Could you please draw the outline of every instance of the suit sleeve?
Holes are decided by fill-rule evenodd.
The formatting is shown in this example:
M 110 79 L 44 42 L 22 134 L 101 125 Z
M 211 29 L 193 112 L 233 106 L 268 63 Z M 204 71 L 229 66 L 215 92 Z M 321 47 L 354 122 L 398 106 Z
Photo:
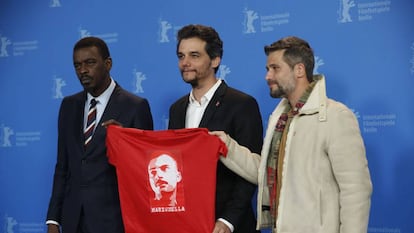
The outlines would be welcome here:
M 239 105 L 236 114 L 234 121 L 234 132 L 230 133 L 230 136 L 236 140 L 241 145 L 246 147 L 251 151 L 255 153 L 260 154 L 263 141 L 263 131 L 262 120 L 257 102 L 254 98 L 247 98 L 243 104 Z M 237 231 L 237 226 L 241 224 L 247 213 L 252 207 L 252 199 L 257 187 L 256 185 L 237 175 L 236 176 L 236 183 L 233 190 L 231 201 L 226 204 L 226 208 L 221 217 L 232 223 Z
M 141 99 L 141 100 L 137 106 L 135 117 L 133 123 L 134 124 L 134 128 L 137 128 L 145 130 L 153 130 L 153 120 L 151 112 L 149 103 L 147 99 Z
M 244 178 L 250 182 L 257 185 L 258 183 L 258 171 L 260 164 L 260 154 L 252 153 L 247 147 L 241 146 L 233 139 L 228 136 L 226 144 L 228 150 L 226 157 L 222 156 L 220 157 L 220 161 L 227 167 L 240 176 Z
M 146 130 L 153 130 L 153 120 L 149 103 L 147 99 L 133 95 L 129 93 L 124 90 L 122 90 L 119 95 L 116 96 L 111 104 L 114 110 L 112 110 L 116 120 L 121 123 L 123 127 L 130 128 L 134 128 Z M 110 120 L 113 116 L 109 116 Z
M 65 147 L 65 138 L 64 138 L 67 121 L 66 116 L 65 106 L 67 106 L 67 101 L 64 99 L 62 102 L 59 112 L 58 123 L 58 135 L 57 156 L 57 160 L 54 173 L 53 182 L 52 192 L 49 204 L 47 215 L 47 220 L 53 220 L 61 223 L 61 216 L 64 194 L 66 187 L 66 180 L 69 175 L 68 168 L 68 158 Z

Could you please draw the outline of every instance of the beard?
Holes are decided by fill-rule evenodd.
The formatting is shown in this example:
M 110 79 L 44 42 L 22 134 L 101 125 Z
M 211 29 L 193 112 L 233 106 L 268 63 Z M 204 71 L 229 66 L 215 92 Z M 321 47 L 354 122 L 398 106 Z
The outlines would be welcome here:
M 286 94 L 284 90 L 280 88 L 279 88 L 275 90 L 270 89 L 270 96 L 273 98 L 281 98 L 286 96 Z
M 283 85 L 282 84 L 278 82 L 273 82 L 277 85 L 277 89 L 274 89 L 270 88 L 270 96 L 274 98 L 280 98 L 287 97 L 287 95 L 291 93 L 295 90 L 296 86 L 296 84 L 294 80 L 293 79 L 289 79 L 289 81 Z
M 199 82 L 198 78 L 196 77 L 190 79 L 186 78 L 183 77 L 184 82 L 185 82 L 189 84 L 193 87 L 197 87 Z
M 181 74 L 183 81 L 191 85 L 193 88 L 198 86 L 199 84 L 199 76 L 198 72 L 194 71 L 196 72 L 193 74 L 186 74 L 183 72 L 181 72 Z

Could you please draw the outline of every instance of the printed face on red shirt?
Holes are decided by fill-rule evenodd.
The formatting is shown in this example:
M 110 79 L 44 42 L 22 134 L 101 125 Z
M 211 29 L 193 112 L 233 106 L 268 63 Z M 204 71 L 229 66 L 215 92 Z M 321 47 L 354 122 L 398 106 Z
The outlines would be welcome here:
M 161 199 L 163 194 L 164 193 L 168 193 L 176 191 L 177 183 L 182 180 L 181 174 L 178 170 L 176 161 L 170 156 L 166 154 L 163 154 L 151 160 L 148 166 L 148 171 L 150 183 L 151 187 L 156 195 L 156 199 Z

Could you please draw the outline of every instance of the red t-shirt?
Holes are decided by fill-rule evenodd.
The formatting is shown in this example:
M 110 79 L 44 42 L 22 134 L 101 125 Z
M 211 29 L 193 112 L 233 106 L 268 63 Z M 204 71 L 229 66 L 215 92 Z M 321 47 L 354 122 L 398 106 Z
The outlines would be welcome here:
M 201 128 L 154 131 L 109 126 L 107 130 L 107 145 L 109 162 L 116 167 L 122 214 L 126 233 L 162 233 L 166 232 L 195 233 L 211 233 L 214 227 L 215 219 L 215 208 L 216 167 L 219 156 L 227 154 L 227 147 L 218 137 L 207 134 L 209 130 Z

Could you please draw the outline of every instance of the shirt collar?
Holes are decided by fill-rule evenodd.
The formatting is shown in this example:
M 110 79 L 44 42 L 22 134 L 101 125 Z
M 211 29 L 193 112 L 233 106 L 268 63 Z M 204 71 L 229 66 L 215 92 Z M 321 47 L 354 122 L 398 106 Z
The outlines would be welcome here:
M 221 85 L 222 81 L 221 79 L 217 79 L 216 83 L 205 93 L 201 99 L 201 105 L 202 105 L 209 102 L 212 98 L 214 94 L 220 85 Z M 189 96 L 189 100 L 190 104 L 194 104 L 197 103 L 197 102 L 193 94 L 193 91 L 191 91 Z
M 97 97 L 92 96 L 90 93 L 87 93 L 87 103 L 90 103 L 91 100 L 94 99 L 100 104 L 103 104 L 105 107 L 107 103 L 108 102 L 111 95 L 114 90 L 116 85 L 114 80 L 113 80 L 111 76 L 111 82 L 107 89 L 100 95 Z

